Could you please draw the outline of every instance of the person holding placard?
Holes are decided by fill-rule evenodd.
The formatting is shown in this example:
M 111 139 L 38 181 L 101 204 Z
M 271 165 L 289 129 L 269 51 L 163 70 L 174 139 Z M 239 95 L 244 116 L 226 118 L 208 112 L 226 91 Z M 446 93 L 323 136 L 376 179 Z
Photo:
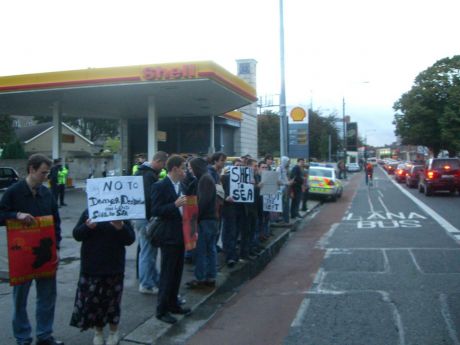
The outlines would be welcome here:
M 34 154 L 29 157 L 27 164 L 27 170 L 28 174 L 26 178 L 10 186 L 4 194 L 0 202 L 0 225 L 5 225 L 6 219 L 17 219 L 27 225 L 35 222 L 35 217 L 52 215 L 54 220 L 56 246 L 58 250 L 61 236 L 60 220 L 57 203 L 50 191 L 43 183 L 47 181 L 52 163 L 50 159 L 41 154 Z M 57 340 L 52 336 L 56 297 L 56 276 L 49 278 L 35 278 L 35 284 L 37 297 L 35 310 L 37 326 L 35 331 L 37 340 L 36 345 L 63 345 L 63 342 Z M 32 345 L 31 328 L 27 313 L 27 300 L 32 281 L 28 281 L 13 287 L 13 333 L 18 345 Z
M 286 156 L 281 156 L 281 163 L 277 170 L 280 175 L 279 179 L 282 190 L 282 220 L 285 224 L 289 224 L 290 188 L 292 182 L 289 178 L 289 171 L 290 159 Z
M 116 220 L 96 223 L 88 216 L 87 208 L 82 214 L 73 231 L 73 238 L 81 243 L 81 254 L 80 275 L 70 325 L 79 328 L 83 331 L 91 328 L 95 330 L 93 345 L 104 345 L 103 328 L 109 323 L 109 335 L 105 345 L 115 345 L 119 343 L 118 325 L 120 320 L 125 264 L 125 247 L 135 242 L 135 233 L 129 221 Z
M 163 221 L 168 229 L 167 233 L 160 246 L 161 250 L 161 270 L 159 284 L 159 289 L 156 314 L 157 319 L 167 323 L 174 324 L 178 320 L 170 314 L 178 314 L 187 315 L 191 313 L 191 309 L 179 306 L 178 294 L 183 271 L 185 246 L 182 225 L 182 213 L 181 209 L 187 202 L 185 195 L 182 195 L 180 184 L 185 177 L 185 159 L 177 155 L 173 155 L 166 161 L 166 169 L 168 173 L 164 179 L 157 182 L 152 186 L 151 200 L 152 204 L 152 216 L 157 217 Z

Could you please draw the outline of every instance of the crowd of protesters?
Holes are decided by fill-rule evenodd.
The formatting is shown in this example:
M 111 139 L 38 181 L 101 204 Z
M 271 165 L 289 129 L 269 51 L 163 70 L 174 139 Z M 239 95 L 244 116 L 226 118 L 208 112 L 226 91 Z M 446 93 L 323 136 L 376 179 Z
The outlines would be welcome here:
M 158 294 L 156 317 L 161 321 L 172 324 L 177 321 L 173 314 L 189 315 L 191 311 L 179 294 L 184 262 L 194 263 L 194 279 L 185 283 L 188 289 L 211 289 L 216 287 L 217 263 L 217 252 L 221 251 L 229 268 L 234 267 L 237 263 L 255 259 L 264 250 L 263 244 L 271 235 L 270 222 L 287 224 L 293 219 L 300 217 L 299 210 L 306 211 L 308 192 L 308 164 L 300 157 L 292 168 L 288 157 L 281 157 L 279 166 L 275 168 L 273 155 L 267 155 L 259 161 L 249 155 L 229 159 L 225 153 L 217 152 L 207 157 L 170 155 L 159 150 L 149 162 L 143 155 L 138 157 L 132 173 L 143 178 L 146 208 L 146 219 L 131 221 L 93 222 L 85 209 L 73 232 L 75 240 L 81 242 L 81 269 L 76 291 L 75 303 L 70 324 L 83 330 L 94 329 L 93 345 L 113 345 L 119 343 L 118 326 L 120 320 L 125 260 L 125 246 L 131 245 L 138 237 L 138 256 L 139 292 L 145 294 Z M 34 217 L 46 214 L 54 215 L 57 244 L 59 249 L 60 222 L 56 195 L 43 185 L 53 164 L 46 156 L 37 154 L 30 157 L 27 166 L 28 175 L 25 180 L 9 188 L 0 202 L 0 224 L 4 225 L 6 220 L 12 218 L 25 222 L 33 222 Z M 37 297 L 37 321 L 36 336 L 38 345 L 59 345 L 64 343 L 52 337 L 56 279 L 36 279 Z M 14 288 L 13 332 L 18 344 L 24 345 L 32 344 L 31 329 L 27 315 L 27 297 L 30 286 L 29 282 Z M 230 174 L 225 165 L 250 167 L 254 189 L 254 202 L 236 203 L 230 192 Z M 198 237 L 195 250 L 185 251 L 182 229 L 182 213 L 188 196 L 196 196 L 198 205 Z M 278 171 L 278 187 L 282 196 L 282 213 L 275 213 L 264 210 L 260 190 L 263 186 L 262 177 L 264 171 Z M 162 219 L 168 229 L 168 236 L 157 249 L 146 236 L 150 220 L 155 217 Z M 104 341 L 103 330 L 105 326 L 109 326 L 109 338 Z M 161 263 L 157 266 L 158 248 L 161 254 Z

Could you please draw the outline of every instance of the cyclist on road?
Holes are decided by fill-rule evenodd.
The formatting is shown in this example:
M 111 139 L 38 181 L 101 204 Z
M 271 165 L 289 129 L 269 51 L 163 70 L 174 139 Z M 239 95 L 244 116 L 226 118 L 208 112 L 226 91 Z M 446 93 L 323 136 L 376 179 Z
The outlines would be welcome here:
M 373 177 L 373 169 L 374 171 L 373 165 L 369 162 L 367 162 L 365 166 L 365 170 L 366 174 L 365 176 L 366 182 L 367 185 L 369 182 L 369 178 L 372 185 Z

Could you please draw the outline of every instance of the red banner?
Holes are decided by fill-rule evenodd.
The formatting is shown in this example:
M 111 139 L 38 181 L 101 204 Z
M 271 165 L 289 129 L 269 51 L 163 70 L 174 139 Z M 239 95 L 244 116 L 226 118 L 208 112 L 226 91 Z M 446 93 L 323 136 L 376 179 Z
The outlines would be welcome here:
M 18 220 L 7 220 L 7 237 L 8 247 L 9 269 L 10 285 L 19 285 L 27 281 L 37 278 L 51 277 L 55 276 L 57 268 L 57 260 L 55 232 L 53 216 L 36 217 L 32 225 L 28 226 Z
M 196 196 L 187 196 L 187 203 L 183 207 L 182 221 L 183 223 L 183 232 L 185 248 L 187 250 L 191 250 L 195 248 L 198 236 L 198 205 Z

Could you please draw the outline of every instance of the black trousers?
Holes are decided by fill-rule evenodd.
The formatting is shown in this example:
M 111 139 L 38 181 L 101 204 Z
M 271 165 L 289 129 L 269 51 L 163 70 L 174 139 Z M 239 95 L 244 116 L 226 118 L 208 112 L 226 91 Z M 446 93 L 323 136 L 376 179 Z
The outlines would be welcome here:
M 65 189 L 65 184 L 58 184 L 58 190 L 60 203 L 61 207 L 64 203 Z M 57 199 L 56 200 L 57 202 Z
M 183 271 L 184 261 L 184 253 L 185 249 L 183 245 L 179 246 L 161 246 L 161 269 L 159 283 L 159 287 L 157 307 L 157 316 L 163 315 L 172 308 L 178 307 L 177 300 Z
M 294 187 L 293 190 L 293 198 L 291 202 L 291 218 L 293 219 L 298 216 L 299 216 L 299 208 L 302 197 L 302 194 L 301 187 Z

